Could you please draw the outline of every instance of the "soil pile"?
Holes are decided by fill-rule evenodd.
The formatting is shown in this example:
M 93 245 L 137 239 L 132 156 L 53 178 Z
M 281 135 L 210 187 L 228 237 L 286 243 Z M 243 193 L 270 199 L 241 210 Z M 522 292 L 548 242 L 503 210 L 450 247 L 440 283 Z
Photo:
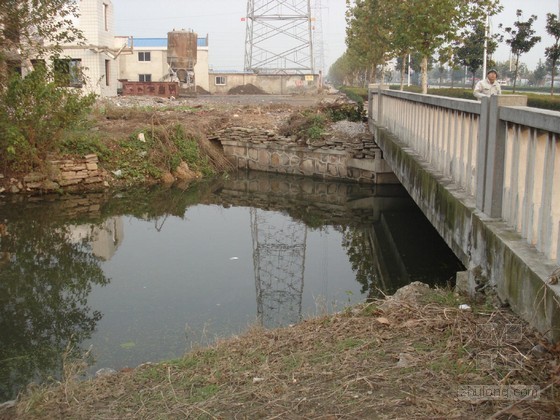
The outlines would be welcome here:
M 228 94 L 233 95 L 241 94 L 250 95 L 258 95 L 267 94 L 266 92 L 252 84 L 244 84 L 246 85 L 238 86 L 233 88 L 228 91 Z

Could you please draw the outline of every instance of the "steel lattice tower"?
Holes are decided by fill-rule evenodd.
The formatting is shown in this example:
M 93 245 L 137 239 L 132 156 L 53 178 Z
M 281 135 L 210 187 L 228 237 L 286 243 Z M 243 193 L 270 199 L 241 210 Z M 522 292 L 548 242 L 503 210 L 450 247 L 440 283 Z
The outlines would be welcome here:
M 253 256 L 257 302 L 257 315 L 262 325 L 268 328 L 280 327 L 300 322 L 302 314 L 302 301 L 304 282 L 305 259 L 307 228 L 302 222 L 285 221 L 280 225 L 273 223 L 274 213 L 251 208 L 250 213 L 253 244 Z
M 314 74 L 313 33 L 311 10 L 311 0 L 248 0 L 247 5 L 245 53 L 245 70 L 260 73 Z
M 314 34 L 314 39 L 313 43 L 315 55 L 315 69 L 318 73 L 320 71 L 324 74 L 325 67 L 324 56 L 323 28 L 322 21 L 322 4 L 321 0 L 314 0 L 314 17 L 315 15 L 314 28 L 313 32 Z

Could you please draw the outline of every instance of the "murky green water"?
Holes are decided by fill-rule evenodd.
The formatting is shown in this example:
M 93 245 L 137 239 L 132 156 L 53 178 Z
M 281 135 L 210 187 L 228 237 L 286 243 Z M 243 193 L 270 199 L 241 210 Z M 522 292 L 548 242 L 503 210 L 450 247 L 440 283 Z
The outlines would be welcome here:
M 461 266 L 403 190 L 397 187 L 376 187 L 255 173 L 179 188 L 133 189 L 125 192 L 25 199 L 4 197 L 0 201 L 0 400 L 12 399 L 26 383 L 60 377 L 64 358 L 82 357 L 88 348 L 93 359 L 89 374 L 100 368 L 122 369 L 146 362 L 181 356 L 186 350 L 241 332 L 256 322 L 268 327 L 288 325 L 310 316 L 340 310 L 349 305 L 393 290 L 412 281 L 446 284 Z

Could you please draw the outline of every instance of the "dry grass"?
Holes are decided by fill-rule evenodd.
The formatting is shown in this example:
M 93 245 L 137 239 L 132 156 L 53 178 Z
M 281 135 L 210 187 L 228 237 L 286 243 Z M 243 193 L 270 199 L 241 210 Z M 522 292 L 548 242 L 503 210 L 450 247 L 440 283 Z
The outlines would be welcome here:
M 16 408 L 4 416 L 27 419 L 42 418 L 110 419 L 132 418 L 273 419 L 442 418 L 552 418 L 560 414 L 560 404 L 554 382 L 560 384 L 558 347 L 539 352 L 533 349 L 541 340 L 507 310 L 486 310 L 475 306 L 473 311 L 459 310 L 455 294 L 443 291 L 427 291 L 422 289 L 420 293 L 364 304 L 341 313 L 309 320 L 293 327 L 274 330 L 252 328 L 242 336 L 222 341 L 209 348 L 190 352 L 182 359 L 156 364 L 148 364 L 131 371 L 80 383 L 35 390 L 21 397 Z M 538 399 L 511 399 L 492 401 L 479 401 L 460 398 L 459 387 L 468 385 L 535 385 L 543 391 Z

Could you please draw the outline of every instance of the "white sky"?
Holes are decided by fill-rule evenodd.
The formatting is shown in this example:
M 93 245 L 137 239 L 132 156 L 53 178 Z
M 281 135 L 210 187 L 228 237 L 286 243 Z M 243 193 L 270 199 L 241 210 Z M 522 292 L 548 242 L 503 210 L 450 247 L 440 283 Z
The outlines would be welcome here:
M 115 27 L 117 35 L 131 35 L 138 38 L 152 37 L 165 38 L 168 32 L 174 29 L 192 29 L 200 36 L 209 35 L 209 65 L 217 70 L 242 70 L 244 63 L 245 39 L 245 23 L 240 20 L 247 12 L 247 0 L 112 0 L 115 10 Z M 530 52 L 521 56 L 521 61 L 527 64 L 530 69 L 534 69 L 539 59 L 544 59 L 544 49 L 552 44 L 551 38 L 547 36 L 545 29 L 546 14 L 551 12 L 558 15 L 560 0 L 501 0 L 505 10 L 500 14 L 492 18 L 492 26 L 496 32 L 500 23 L 510 27 L 516 19 L 515 13 L 517 9 L 523 10 L 523 21 L 533 14 L 539 16 L 534 27 L 543 40 Z M 322 8 L 322 20 L 324 53 L 326 69 L 345 51 L 345 16 L 346 4 L 345 0 L 320 0 Z M 509 57 L 509 50 L 504 41 L 493 58 L 499 61 L 506 61 Z

